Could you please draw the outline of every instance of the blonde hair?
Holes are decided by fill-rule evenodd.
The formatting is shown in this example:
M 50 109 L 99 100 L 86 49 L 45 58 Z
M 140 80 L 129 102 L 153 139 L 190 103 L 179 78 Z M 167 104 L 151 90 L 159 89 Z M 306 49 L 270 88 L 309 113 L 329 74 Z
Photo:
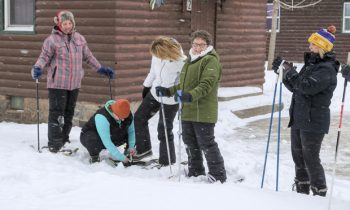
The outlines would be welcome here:
M 321 48 L 319 48 L 319 54 L 321 59 L 323 59 L 325 54 L 325 50 Z
M 178 42 L 173 38 L 168 37 L 164 36 L 158 36 L 152 43 L 150 48 L 150 52 L 152 55 L 157 57 L 163 60 L 175 60 L 173 61 L 179 60 L 182 56 L 183 58 L 183 53 L 182 48 L 179 42 Z

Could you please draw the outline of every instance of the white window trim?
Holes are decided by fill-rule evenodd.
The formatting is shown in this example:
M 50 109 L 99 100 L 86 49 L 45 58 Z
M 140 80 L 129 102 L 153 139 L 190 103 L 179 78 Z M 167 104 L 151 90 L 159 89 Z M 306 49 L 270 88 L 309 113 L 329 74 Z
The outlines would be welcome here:
M 10 0 L 5 0 L 4 3 L 4 31 L 28 31 L 33 32 L 34 30 L 34 25 L 19 25 L 11 26 L 10 23 Z
M 344 2 L 343 15 L 343 24 L 342 29 L 343 31 L 341 32 L 346 33 L 350 33 L 350 28 L 347 30 L 345 30 L 345 19 L 349 19 L 350 21 L 350 16 L 345 16 L 346 6 L 347 5 L 349 5 L 350 8 L 350 2 Z
M 276 32 L 280 32 L 280 21 L 281 23 L 280 15 L 281 10 L 280 12 L 280 10 L 281 8 L 279 4 L 279 8 L 278 10 L 279 12 L 277 16 L 277 21 L 278 19 L 277 24 L 277 28 Z M 266 20 L 269 19 L 273 20 L 272 19 L 272 16 L 266 16 Z M 267 3 L 266 6 L 269 5 L 271 5 L 273 8 L 273 3 Z M 270 29 L 268 30 L 267 31 L 267 32 L 271 32 L 271 29 Z

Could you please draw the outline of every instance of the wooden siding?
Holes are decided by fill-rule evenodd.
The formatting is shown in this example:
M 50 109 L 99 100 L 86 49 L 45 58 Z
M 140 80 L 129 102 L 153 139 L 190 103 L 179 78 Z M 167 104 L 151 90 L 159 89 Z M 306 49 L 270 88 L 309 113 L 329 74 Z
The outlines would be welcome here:
M 277 36 L 275 56 L 279 55 L 290 61 L 299 62 L 303 62 L 303 53 L 309 51 L 308 47 L 309 43 L 306 41 L 312 33 L 316 32 L 321 28 L 326 28 L 330 25 L 335 25 L 337 29 L 335 36 L 336 37 L 336 41 L 334 45 L 334 49 L 337 54 L 337 58 L 342 62 L 346 62 L 347 58 L 347 54 L 350 50 L 350 34 L 342 33 L 342 28 L 343 2 L 350 2 L 350 1 L 338 0 L 324 0 L 314 6 L 302 9 L 297 9 L 291 10 L 281 9 L 281 18 L 280 31 Z M 267 50 L 268 48 L 268 42 L 267 43 Z
M 216 28 L 216 8 L 217 0 L 210 0 L 204 1 L 198 0 L 196 1 L 192 1 L 191 22 L 191 26 L 192 32 L 198 30 L 205 30 L 209 32 L 213 37 L 213 42 L 215 48 L 216 32 L 215 34 Z
M 105 1 L 85 0 L 83 1 L 73 0 L 48 1 L 36 0 L 36 10 L 35 14 L 36 18 L 35 35 L 26 35 L 0 34 L 0 70 L 1 76 L 0 81 L 1 95 L 9 95 L 29 97 L 35 97 L 35 84 L 30 75 L 30 70 L 36 61 L 41 51 L 41 47 L 45 38 L 50 34 L 54 25 L 53 18 L 59 10 L 71 10 L 75 16 L 76 26 L 77 31 L 84 35 L 92 52 L 102 65 L 114 67 L 114 55 L 115 31 L 114 26 L 115 14 L 111 8 L 115 8 L 115 1 Z M 109 98 L 109 89 L 108 80 L 98 74 L 87 66 L 84 66 L 85 72 L 85 76 L 80 93 L 79 100 L 88 101 L 93 101 L 101 103 Z M 47 98 L 46 79 L 46 71 L 44 71 L 45 75 L 43 75 L 39 85 L 40 89 L 40 98 Z
M 51 32 L 53 25 L 53 17 L 61 10 L 71 10 L 75 16 L 77 31 L 84 35 L 92 52 L 102 65 L 110 66 L 116 69 L 117 79 L 112 81 L 112 92 L 113 96 L 126 98 L 133 101 L 140 100 L 143 82 L 150 68 L 151 56 L 149 52 L 149 46 L 156 36 L 162 35 L 173 36 L 181 43 L 187 55 L 190 47 L 190 34 L 199 27 L 205 27 L 205 20 L 198 17 L 203 15 L 194 15 L 186 9 L 186 0 L 176 0 L 166 1 L 166 4 L 154 10 L 149 9 L 149 1 L 143 0 L 111 0 L 107 1 L 85 0 L 37 0 L 35 14 L 35 34 L 0 34 L 0 79 L 1 95 L 21 96 L 34 98 L 36 85 L 30 75 L 30 70 L 40 54 L 43 41 Z M 261 86 L 264 81 L 263 70 L 265 55 L 265 0 L 226 0 L 218 3 L 214 0 L 204 1 L 194 0 L 192 13 L 205 12 L 206 19 L 214 19 L 207 26 L 206 30 L 213 31 L 215 39 L 214 45 L 220 55 L 223 66 L 223 74 L 221 85 L 227 87 L 251 85 Z M 109 80 L 93 71 L 85 65 L 85 75 L 79 97 L 79 101 L 96 102 L 102 105 L 109 97 Z M 43 75 L 39 85 L 40 98 L 47 99 L 46 75 Z
M 223 1 L 222 5 L 218 7 L 217 13 L 216 44 L 216 48 L 221 58 L 221 62 L 223 66 L 223 73 L 221 82 L 221 86 L 229 87 L 253 85 L 256 86 L 261 86 L 264 82 L 264 69 L 265 51 L 266 35 L 265 31 L 266 5 L 266 0 L 247 0 L 243 1 L 235 0 Z
M 191 31 L 190 13 L 185 10 L 183 0 L 178 0 L 166 1 L 166 4 L 152 11 L 149 6 L 149 2 L 142 0 L 117 0 L 117 6 L 116 29 L 116 59 L 117 63 L 116 67 L 118 72 L 116 83 L 119 85 L 116 89 L 117 96 L 131 99 L 132 100 L 139 100 L 141 96 L 143 82 L 149 71 L 151 60 L 151 56 L 149 52 L 149 48 L 151 43 L 157 36 L 162 35 L 171 36 L 177 39 L 182 45 L 186 53 L 190 46 L 189 36 Z

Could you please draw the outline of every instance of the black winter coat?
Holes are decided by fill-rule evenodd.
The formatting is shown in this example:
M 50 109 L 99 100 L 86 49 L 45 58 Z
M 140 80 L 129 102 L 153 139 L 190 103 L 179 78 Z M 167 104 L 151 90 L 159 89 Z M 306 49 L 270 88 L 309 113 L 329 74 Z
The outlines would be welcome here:
M 288 89 L 293 92 L 291 104 L 289 112 L 290 114 L 290 121 L 288 127 L 305 131 L 320 133 L 328 133 L 330 122 L 330 111 L 329 107 L 331 103 L 332 96 L 337 84 L 337 74 L 339 66 L 339 62 L 335 58 L 335 53 L 329 52 L 325 54 L 322 60 L 319 55 L 314 53 L 305 53 L 304 58 L 305 65 L 304 65 L 299 73 L 293 69 L 287 72 L 283 82 Z

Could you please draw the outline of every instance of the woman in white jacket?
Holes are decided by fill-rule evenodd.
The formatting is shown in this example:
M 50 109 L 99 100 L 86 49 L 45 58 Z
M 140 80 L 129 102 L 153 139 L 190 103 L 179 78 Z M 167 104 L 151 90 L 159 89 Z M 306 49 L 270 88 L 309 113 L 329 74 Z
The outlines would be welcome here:
M 138 160 L 153 155 L 148 124 L 149 119 L 155 115 L 161 108 L 161 99 L 157 97 L 155 87 L 159 86 L 166 87 L 171 87 L 179 83 L 178 79 L 186 57 L 183 53 L 181 46 L 175 39 L 169 37 L 161 36 L 154 40 L 150 48 L 150 52 L 152 55 L 152 61 L 150 71 L 143 84 L 144 88 L 142 94 L 143 100 L 139 107 L 135 113 L 135 118 L 134 122 L 135 126 L 136 146 L 137 153 L 134 157 L 134 160 Z M 169 144 L 171 163 L 176 163 L 174 140 L 174 136 L 172 131 L 173 127 L 173 122 L 177 112 L 178 106 L 173 97 L 163 97 L 164 110 Z M 162 112 L 160 111 L 157 132 L 158 130 L 158 138 L 160 142 L 159 147 L 159 163 L 163 165 L 168 165 L 169 163 L 165 135 Z

